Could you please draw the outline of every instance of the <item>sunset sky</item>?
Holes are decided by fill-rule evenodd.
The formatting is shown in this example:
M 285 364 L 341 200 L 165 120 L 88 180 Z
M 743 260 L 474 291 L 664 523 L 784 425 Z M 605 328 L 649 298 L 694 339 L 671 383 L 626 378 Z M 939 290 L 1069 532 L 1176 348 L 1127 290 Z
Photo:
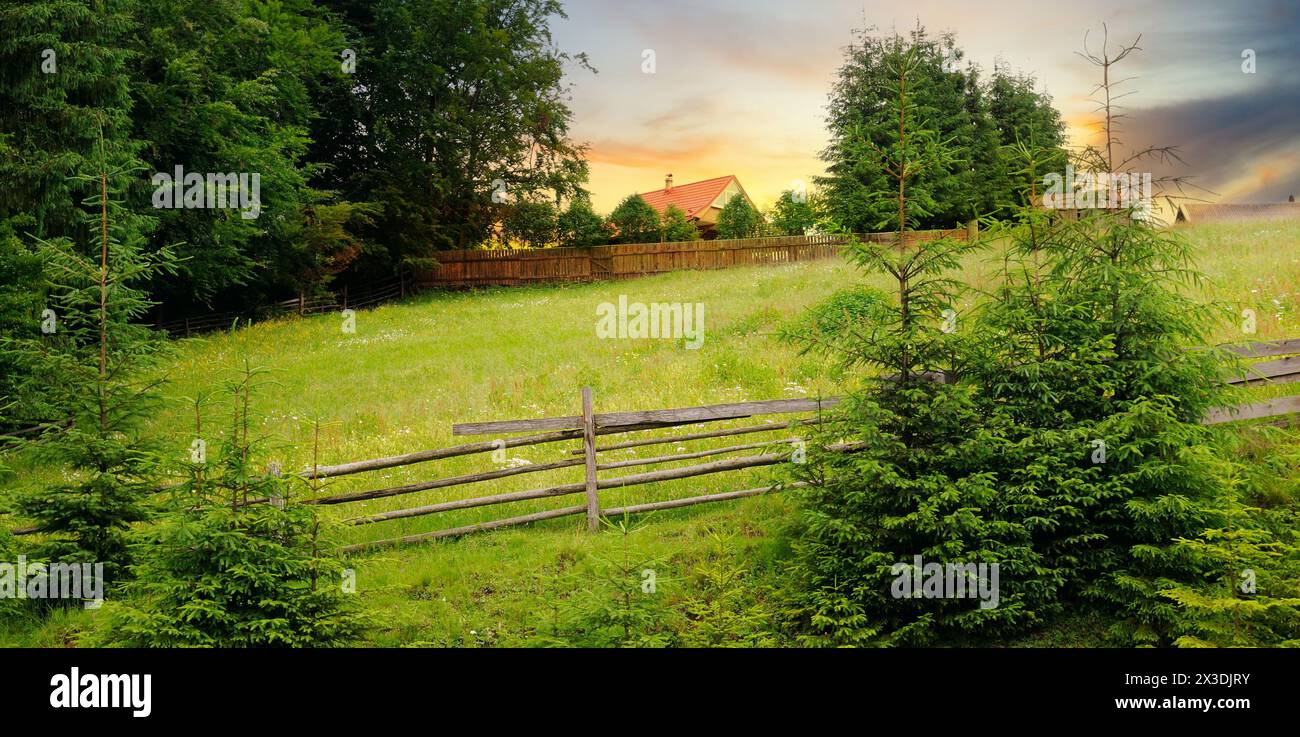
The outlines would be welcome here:
M 1142 51 L 1129 58 L 1125 73 L 1139 77 L 1130 84 L 1125 136 L 1133 145 L 1178 145 L 1188 166 L 1176 169 L 1227 202 L 1269 202 L 1300 193 L 1300 0 L 1118 2 L 1050 3 L 1013 0 L 991 3 L 890 0 L 868 2 L 844 0 L 647 0 L 641 1 L 565 0 L 567 17 L 552 24 L 556 43 L 567 52 L 586 52 L 598 73 L 571 68 L 575 139 L 589 143 L 590 187 L 597 210 L 608 212 L 626 194 L 661 188 L 665 173 L 673 173 L 678 184 L 734 173 L 763 208 L 795 180 L 809 181 L 824 170 L 817 156 L 827 141 L 823 109 L 843 52 L 857 28 L 909 30 L 918 20 L 932 32 L 953 31 L 965 56 L 989 72 L 998 59 L 1035 76 L 1067 120 L 1074 144 L 1092 135 L 1093 103 L 1087 99 L 1096 81 L 1096 69 L 1075 54 L 1090 29 L 1090 46 L 1100 44 L 1102 22 L 1109 24 L 1112 42 L 1128 41 L 1142 33 Z M 1256 51 L 1256 74 L 1242 73 L 1242 50 Z M 656 73 L 642 73 L 642 54 L 654 49 Z

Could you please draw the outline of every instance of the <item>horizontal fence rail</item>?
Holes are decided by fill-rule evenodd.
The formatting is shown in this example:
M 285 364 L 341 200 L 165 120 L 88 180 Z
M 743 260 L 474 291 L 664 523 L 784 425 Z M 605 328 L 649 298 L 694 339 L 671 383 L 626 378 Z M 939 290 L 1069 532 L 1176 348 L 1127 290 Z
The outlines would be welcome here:
M 345 552 L 437 539 L 585 513 L 593 530 L 600 517 L 675 508 L 770 493 L 805 484 L 775 485 L 633 505 L 602 507 L 600 491 L 782 464 L 793 458 L 789 448 L 800 441 L 787 432 L 825 421 L 819 414 L 838 405 L 840 397 L 763 400 L 644 411 L 595 413 L 589 387 L 583 389 L 582 415 L 454 424 L 453 435 L 504 435 L 512 433 L 530 433 L 329 466 L 311 466 L 297 475 L 305 479 L 322 479 L 405 466 L 516 447 L 580 440 L 581 446 L 566 453 L 576 457 L 439 478 L 404 485 L 326 495 L 302 500 L 308 505 L 336 505 L 397 496 L 579 466 L 585 470 L 581 481 L 445 501 L 353 517 L 345 523 L 358 526 L 487 506 L 585 493 L 586 503 L 409 536 L 355 543 L 340 549 Z M 775 439 L 617 461 L 600 461 L 600 454 L 617 450 L 787 430 Z M 1300 414 L 1299 395 L 1212 409 L 1201 421 L 1206 425 Z M 725 428 L 620 440 L 597 445 L 597 437 L 782 414 L 815 415 Z M 1294 381 L 1300 373 L 1300 359 L 1281 358 L 1248 366 L 1242 375 L 1225 378 L 1227 384 Z M 1244 359 L 1300 355 L 1300 338 L 1219 347 Z M 610 476 L 609 471 L 699 459 L 748 451 L 759 452 L 669 468 Z M 856 443 L 828 446 L 827 451 L 851 452 L 859 448 Z M 14 535 L 40 532 L 39 527 L 13 529 Z M 267 504 L 271 499 L 252 499 L 243 504 Z M 926 375 L 930 380 L 945 380 L 941 375 Z
M 597 414 L 593 417 L 598 428 L 637 428 L 644 429 L 774 414 L 803 412 L 828 409 L 838 403 L 839 398 L 819 399 L 798 398 L 734 403 L 671 409 Z M 476 423 L 453 424 L 452 435 L 477 435 L 546 430 L 581 429 L 583 418 L 579 416 Z

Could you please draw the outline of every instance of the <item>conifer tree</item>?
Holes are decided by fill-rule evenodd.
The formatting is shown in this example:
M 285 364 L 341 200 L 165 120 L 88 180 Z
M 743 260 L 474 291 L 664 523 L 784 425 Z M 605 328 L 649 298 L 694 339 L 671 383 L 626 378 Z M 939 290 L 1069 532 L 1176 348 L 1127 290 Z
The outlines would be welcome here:
M 951 151 L 924 122 L 909 88 L 921 54 L 901 38 L 893 39 L 883 63 L 893 72 L 888 101 L 896 126 L 895 138 L 884 146 L 869 136 L 844 145 L 859 146 L 893 182 L 870 200 L 875 223 L 894 230 L 889 242 L 852 243 L 852 258 L 863 272 L 888 275 L 895 287 L 892 294 L 862 288 L 840 293 L 814 311 L 811 325 L 792 336 L 807 348 L 837 358 L 846 371 L 860 370 L 863 383 L 821 425 L 805 465 L 794 465 L 797 477 L 812 484 L 804 494 L 804 527 L 794 545 L 798 555 L 794 571 L 806 589 L 797 613 L 805 621 L 808 641 L 819 644 L 922 644 L 943 633 L 989 632 L 1035 620 L 1050 591 L 1030 543 L 1030 532 L 1011 512 L 1019 501 L 998 489 L 993 464 L 1001 453 L 1007 429 L 981 402 L 975 386 L 962 379 L 975 347 L 956 329 L 958 285 L 948 274 L 978 245 L 949 238 L 915 242 L 908 235 L 934 208 L 933 182 L 943 179 L 933 171 L 958 165 Z M 973 599 L 899 597 L 892 585 L 901 573 L 911 578 L 915 555 L 936 564 L 999 564 L 1001 598 L 997 608 L 980 607 Z
M 1181 581 L 1199 581 L 1213 568 L 1210 559 L 1175 541 L 1196 536 L 1223 523 L 1228 497 L 1210 446 L 1209 431 L 1198 423 L 1207 409 L 1222 402 L 1220 353 L 1206 349 L 1216 312 L 1192 299 L 1200 280 L 1189 245 L 1178 233 L 1158 228 L 1142 217 L 1140 201 L 1063 215 L 1044 208 L 1038 187 L 1065 162 L 1048 146 L 1035 146 L 1032 140 L 1016 148 L 1023 165 L 1015 178 L 1030 185 L 1025 201 L 1005 225 L 991 224 L 990 236 L 1007 244 L 997 285 L 979 319 L 981 332 L 989 337 L 993 359 L 983 364 L 980 380 L 1015 424 L 1017 454 L 1008 458 L 1006 488 L 1032 493 L 1035 543 L 1064 581 L 1062 596 L 1098 604 L 1119 622 L 1111 632 L 1123 641 L 1168 645 L 1174 632 L 1178 613 L 1161 591 Z M 1108 122 L 1106 149 L 1092 149 L 1076 160 L 1088 172 L 1103 176 L 1117 163 L 1119 140 Z M 1127 46 L 1119 55 L 1104 55 L 1109 80 L 1109 65 L 1131 53 Z M 1100 89 L 1111 99 L 1106 80 Z
M 144 535 L 134 571 L 137 577 L 126 587 L 132 598 L 114 608 L 106 638 L 109 643 L 140 647 L 322 647 L 346 644 L 360 633 L 365 623 L 341 588 L 343 565 L 338 559 L 322 554 L 321 523 L 313 508 L 293 501 L 290 479 L 257 470 L 256 462 L 267 440 L 255 433 L 252 397 L 265 380 L 266 372 L 245 359 L 239 373 L 224 388 L 232 411 L 216 459 L 189 464 L 189 480 L 173 490 L 171 511 Z M 200 399 L 195 398 L 196 422 L 201 427 Z
M 676 614 L 665 605 L 665 595 L 657 587 L 667 579 L 661 574 L 666 557 L 646 555 L 634 545 L 633 535 L 644 526 L 635 526 L 626 515 L 616 521 L 601 517 L 601 522 L 620 536 L 618 554 L 612 557 L 598 556 L 591 572 L 573 573 L 574 585 L 578 590 L 556 607 L 550 632 L 542 637 L 541 643 L 550 646 L 573 647 L 666 647 L 674 644 L 673 626 Z
M 46 267 L 53 330 L 37 339 L 6 341 L 31 369 L 19 391 L 42 393 L 67 423 L 51 423 L 32 448 L 40 459 L 67 470 L 66 479 L 24 494 L 17 499 L 17 511 L 36 522 L 46 536 L 34 554 L 67 562 L 103 563 L 107 580 L 120 578 L 129 562 L 128 527 L 149 517 L 148 499 L 158 485 L 158 460 L 151 441 L 142 434 L 142 424 L 155 405 L 161 380 L 148 374 L 161 346 L 157 332 L 138 322 L 152 304 L 139 287 L 157 274 L 174 273 L 175 261 L 168 248 L 145 255 L 141 246 L 150 221 L 132 213 L 121 204 L 120 195 L 138 171 L 128 150 L 110 149 L 102 139 L 97 175 L 79 178 L 97 185 L 98 192 L 85 203 L 99 211 L 92 216 L 99 226 L 93 243 L 75 243 L 65 238 L 38 242 Z
M 45 240 L 67 237 L 81 243 L 89 242 L 97 227 L 80 216 L 79 206 L 86 198 L 98 195 L 98 182 L 78 175 L 97 170 L 100 140 L 106 141 L 109 149 L 131 157 L 130 165 L 137 165 L 141 144 L 131 139 L 128 36 L 135 26 L 133 0 L 66 1 L 62 0 L 0 0 L 0 75 L 0 130 L 9 138 L 7 147 L 0 148 L 0 181 L 7 183 L 0 190 L 0 219 L 26 214 L 32 219 L 20 231 Z

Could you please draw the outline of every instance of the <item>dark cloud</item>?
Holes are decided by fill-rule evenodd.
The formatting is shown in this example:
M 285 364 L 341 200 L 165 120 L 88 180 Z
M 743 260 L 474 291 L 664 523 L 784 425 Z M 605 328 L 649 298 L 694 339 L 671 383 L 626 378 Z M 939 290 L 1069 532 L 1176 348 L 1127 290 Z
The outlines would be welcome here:
M 1232 201 L 1281 201 L 1292 193 L 1300 194 L 1300 61 L 1300 6 L 1294 2 L 1225 3 L 1196 0 L 1181 5 L 1162 24 L 1144 29 L 1140 51 L 1125 62 L 1120 76 L 1136 76 L 1121 89 L 1135 93 L 1122 101 L 1127 107 L 1119 138 L 1133 150 L 1151 146 L 1177 146 L 1186 165 L 1152 163 L 1135 165 L 1138 170 L 1149 170 L 1158 175 L 1182 175 Z M 1254 54 L 1255 73 L 1243 72 L 1243 53 L 1247 50 Z M 1111 44 L 1132 40 L 1111 26 Z M 1100 36 L 1094 33 L 1089 40 L 1099 49 Z

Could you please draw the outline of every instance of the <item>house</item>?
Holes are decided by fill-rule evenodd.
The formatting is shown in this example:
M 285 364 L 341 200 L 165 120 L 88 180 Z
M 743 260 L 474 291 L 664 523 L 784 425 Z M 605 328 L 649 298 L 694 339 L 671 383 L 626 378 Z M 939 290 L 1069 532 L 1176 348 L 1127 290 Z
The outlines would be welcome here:
M 1179 205 L 1175 222 L 1188 223 L 1257 220 L 1300 217 L 1300 208 L 1296 204 L 1292 195 L 1287 203 L 1250 204 L 1215 204 L 1193 203 Z
M 730 175 L 682 185 L 674 185 L 672 173 L 665 177 L 665 188 L 640 195 L 662 216 L 669 206 L 676 206 L 684 212 L 688 220 L 695 223 L 706 240 L 716 237 L 716 226 L 722 209 L 733 196 L 743 196 L 754 207 L 753 202 L 734 175 Z

